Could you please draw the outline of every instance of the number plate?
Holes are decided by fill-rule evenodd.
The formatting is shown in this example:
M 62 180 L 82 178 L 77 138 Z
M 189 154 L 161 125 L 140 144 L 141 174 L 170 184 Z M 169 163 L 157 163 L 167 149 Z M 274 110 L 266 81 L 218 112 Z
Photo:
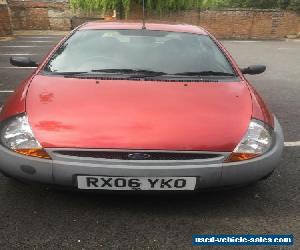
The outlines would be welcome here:
M 163 191 L 172 190 L 194 190 L 196 185 L 196 177 L 119 177 L 97 176 L 77 176 L 78 189 L 103 190 L 165 190 Z

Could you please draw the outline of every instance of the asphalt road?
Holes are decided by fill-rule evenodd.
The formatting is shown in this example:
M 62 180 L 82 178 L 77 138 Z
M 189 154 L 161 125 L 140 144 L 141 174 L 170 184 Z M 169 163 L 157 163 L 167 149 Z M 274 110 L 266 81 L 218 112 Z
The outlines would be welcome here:
M 253 234 L 294 234 L 296 241 L 295 249 L 300 249 L 300 189 L 300 147 L 285 147 L 282 161 L 275 173 L 270 179 L 251 186 L 236 190 L 191 194 L 163 195 L 133 195 L 87 194 L 57 191 L 43 187 L 18 183 L 0 175 L 0 249 L 153 249 L 191 249 L 191 234 Z M 268 68 L 267 72 L 261 75 L 251 77 L 253 84 L 262 95 L 283 126 L 287 142 L 300 141 L 300 42 L 268 41 L 248 42 L 224 41 L 225 45 L 238 61 L 241 67 L 253 64 L 266 64 Z M 32 69 L 6 68 L 11 67 L 8 62 L 10 54 L 33 54 L 31 57 L 39 61 L 61 37 L 55 36 L 45 37 L 41 36 L 19 36 L 14 41 L 0 41 L 0 103 L 2 104 L 9 94 L 2 91 L 12 90 L 27 76 L 31 73 Z M 16 46 L 33 46 L 31 47 L 14 47 Z M 262 247 L 258 249 L 273 249 Z M 227 249 L 241 249 L 231 247 Z

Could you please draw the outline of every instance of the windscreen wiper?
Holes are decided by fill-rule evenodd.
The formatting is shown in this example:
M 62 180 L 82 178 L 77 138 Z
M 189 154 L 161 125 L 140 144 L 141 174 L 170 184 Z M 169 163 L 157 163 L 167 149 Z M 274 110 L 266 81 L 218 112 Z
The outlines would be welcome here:
M 188 76 L 232 76 L 232 77 L 236 76 L 235 74 L 231 73 L 224 72 L 210 71 L 201 71 L 197 72 L 187 72 L 177 73 L 173 75 Z
M 100 73 L 119 74 L 127 74 L 132 75 L 129 77 L 149 77 L 154 76 L 167 75 L 167 73 L 163 72 L 149 70 L 141 69 L 102 69 L 98 70 L 91 70 L 91 72 L 96 73 Z
M 90 72 L 82 72 L 84 71 L 80 72 L 81 71 L 73 72 L 61 72 L 51 71 L 47 72 L 49 71 L 43 71 L 47 74 L 59 75 L 66 76 L 72 76 L 86 74 Z

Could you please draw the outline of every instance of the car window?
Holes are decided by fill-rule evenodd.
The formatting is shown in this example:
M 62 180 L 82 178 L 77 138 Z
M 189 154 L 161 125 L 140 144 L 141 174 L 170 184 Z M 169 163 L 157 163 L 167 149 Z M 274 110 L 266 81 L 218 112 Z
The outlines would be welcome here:
M 219 48 L 209 36 L 196 34 L 173 32 L 142 30 L 80 30 L 71 36 L 53 55 L 44 68 L 45 71 L 54 73 L 67 72 L 90 72 L 94 70 L 109 69 L 133 69 L 157 71 L 169 74 L 175 74 L 185 72 L 222 72 L 235 75 L 230 63 Z

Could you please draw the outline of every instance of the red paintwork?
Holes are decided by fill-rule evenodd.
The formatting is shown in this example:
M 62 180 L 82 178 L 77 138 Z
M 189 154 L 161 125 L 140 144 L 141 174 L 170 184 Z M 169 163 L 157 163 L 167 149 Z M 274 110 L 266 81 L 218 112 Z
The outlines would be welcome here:
M 48 77 L 37 74 L 57 47 L 47 56 L 45 60 L 33 75 L 21 85 L 5 106 L 0 115 L 0 121 L 17 114 L 27 112 L 34 134 L 43 147 L 101 148 L 152 149 L 175 150 L 232 151 L 242 138 L 247 130 L 251 117 L 262 120 L 273 127 L 273 117 L 260 97 L 243 76 L 234 60 L 221 44 L 216 39 L 215 41 L 224 52 L 241 78 L 241 82 L 229 83 L 188 83 L 186 87 L 183 82 L 152 82 L 115 80 L 107 81 L 100 81 L 100 84 L 96 84 L 96 80 L 86 79 L 75 79 L 59 77 Z M 208 35 L 212 35 L 200 28 L 188 25 L 147 24 L 147 29 L 182 32 L 187 32 Z M 139 29 L 143 26 L 139 23 L 107 23 L 100 22 L 83 25 L 79 29 Z
M 246 84 L 236 83 L 189 83 L 187 87 L 182 83 L 123 81 L 101 81 L 96 85 L 96 80 L 76 79 L 69 79 L 57 77 L 36 76 L 31 84 L 26 103 L 29 121 L 38 140 L 44 147 L 115 148 L 138 149 L 196 150 L 213 151 L 232 151 L 245 133 L 251 117 L 252 109 L 251 97 Z
M 0 114 L 0 121 L 2 121 L 12 116 L 23 113 L 25 112 L 25 108 L 26 96 L 30 81 L 30 77 L 28 79 L 22 82 L 11 96 L 9 97 Z
M 179 24 L 157 23 L 146 23 L 146 26 L 147 30 L 157 30 L 161 31 L 180 32 L 193 33 L 198 34 L 207 35 L 207 32 L 203 29 L 199 27 L 191 25 L 183 24 Z M 123 29 L 127 30 L 128 29 L 142 29 L 142 23 L 140 22 L 103 22 L 99 21 L 101 22 L 91 22 L 84 25 L 79 28 L 80 30 L 97 29 Z
M 217 44 L 224 52 L 228 59 L 231 63 L 236 72 L 245 84 L 247 84 L 251 95 L 252 101 L 252 118 L 254 118 L 262 121 L 267 124 L 271 127 L 273 128 L 274 126 L 274 117 L 272 113 L 269 110 L 267 106 L 256 90 L 254 88 L 248 81 L 244 76 L 240 70 L 239 67 L 233 58 L 224 46 L 213 36 L 209 33 L 207 32 L 214 40 Z
M 274 127 L 274 117 L 270 111 L 268 109 L 264 101 L 263 100 L 254 88 L 250 85 L 249 84 L 250 93 L 251 91 L 253 109 L 252 116 L 252 117 L 257 119 L 263 121 L 271 127 Z

